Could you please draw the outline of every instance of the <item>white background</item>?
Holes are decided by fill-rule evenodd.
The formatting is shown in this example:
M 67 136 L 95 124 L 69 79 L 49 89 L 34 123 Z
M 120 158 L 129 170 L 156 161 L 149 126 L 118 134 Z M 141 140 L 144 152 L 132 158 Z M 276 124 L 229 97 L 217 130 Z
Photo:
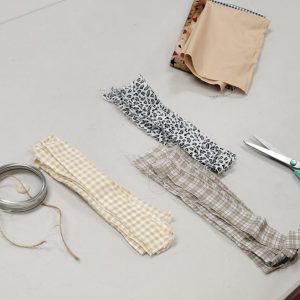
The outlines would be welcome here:
M 191 5 L 191 0 L 111 1 L 97 0 L 66 0 L 55 5 L 39 9 L 55 2 L 43 0 L 0 0 L 0 128 L 1 146 L 0 165 L 12 162 L 32 163 L 33 155 L 30 147 L 50 134 L 55 134 L 79 149 L 104 172 L 144 200 L 162 209 L 170 211 L 174 217 L 173 228 L 176 235 L 175 245 L 168 251 L 156 257 L 139 256 L 122 237 L 89 208 L 79 197 L 60 184 L 47 177 L 50 187 L 47 203 L 59 205 L 64 213 L 64 228 L 67 241 L 82 260 L 78 264 L 66 253 L 59 239 L 56 214 L 45 207 L 25 215 L 2 215 L 2 227 L 11 238 L 20 242 L 31 243 L 46 238 L 48 242 L 41 250 L 16 249 L 0 238 L 0 298 L 13 300 L 56 299 L 156 300 L 244 299 L 255 300 L 281 299 L 300 283 L 300 266 L 298 262 L 285 269 L 266 275 L 237 247 L 194 213 L 179 200 L 142 175 L 132 166 L 131 159 L 152 149 L 157 143 L 129 122 L 114 106 L 101 100 L 99 89 L 126 84 L 140 74 L 144 76 L 166 105 L 196 125 L 205 133 L 239 156 L 233 168 L 222 179 L 255 213 L 266 217 L 270 225 L 284 233 L 299 228 L 300 202 L 300 185 L 290 170 L 246 148 L 241 141 L 255 134 L 264 137 L 290 156 L 300 159 L 299 119 L 300 103 L 299 80 L 300 76 L 299 1 L 235 0 L 235 3 L 267 15 L 271 22 L 251 88 L 247 96 L 236 94 L 226 97 L 212 98 L 208 96 L 219 94 L 217 89 L 201 83 L 190 75 L 169 67 L 169 60 Z

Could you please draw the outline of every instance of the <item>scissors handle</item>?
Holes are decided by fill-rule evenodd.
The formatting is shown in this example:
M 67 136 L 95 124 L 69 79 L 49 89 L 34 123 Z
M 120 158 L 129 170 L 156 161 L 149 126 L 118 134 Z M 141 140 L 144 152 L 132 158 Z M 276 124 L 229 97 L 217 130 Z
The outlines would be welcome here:
M 300 170 L 299 169 L 295 169 L 297 170 L 294 170 L 294 173 L 296 177 L 300 180 Z

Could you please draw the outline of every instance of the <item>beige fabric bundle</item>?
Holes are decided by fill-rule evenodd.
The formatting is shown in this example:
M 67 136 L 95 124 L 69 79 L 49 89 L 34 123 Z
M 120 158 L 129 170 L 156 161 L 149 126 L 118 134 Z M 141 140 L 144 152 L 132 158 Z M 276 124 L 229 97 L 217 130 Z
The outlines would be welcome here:
M 228 5 L 208 0 L 203 10 L 197 20 L 185 45 L 183 45 L 181 55 L 187 68 L 198 78 L 210 84 L 219 85 L 222 92 L 226 85 L 236 87 L 246 93 L 248 92 L 251 82 L 256 64 L 260 53 L 265 33 L 269 25 L 270 21 L 260 15 L 245 10 L 234 8 Z
M 183 151 L 176 147 L 171 147 L 161 146 L 134 161 L 135 166 L 144 174 L 161 185 L 167 190 L 178 197 L 192 209 L 196 213 L 229 238 L 257 264 L 265 273 L 269 273 L 279 268 L 283 268 L 294 262 L 300 247 L 300 231 L 290 231 L 288 235 L 283 235 L 267 224 L 266 219 L 255 214 L 226 186 L 222 182 L 219 177 L 211 172 L 204 166 L 193 159 Z
M 72 190 L 76 192 L 106 221 L 125 237 L 128 243 L 141 254 L 146 254 L 151 255 L 158 254 L 166 250 L 171 246 L 173 239 L 173 233 L 170 227 L 171 217 L 169 213 L 163 212 L 143 202 L 124 188 L 120 186 L 101 172 L 78 151 L 65 142 L 54 136 L 50 136 L 40 143 L 41 144 L 34 147 L 36 165 L 45 171 L 56 180 L 64 184 Z

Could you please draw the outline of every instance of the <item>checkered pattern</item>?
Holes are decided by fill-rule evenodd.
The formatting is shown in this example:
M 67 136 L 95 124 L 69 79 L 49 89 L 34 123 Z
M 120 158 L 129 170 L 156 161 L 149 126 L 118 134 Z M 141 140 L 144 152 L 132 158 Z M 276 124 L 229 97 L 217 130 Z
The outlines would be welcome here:
M 264 218 L 257 216 L 233 193 L 222 183 L 218 177 L 202 165 L 194 160 L 179 148 L 162 146 L 155 149 L 151 152 L 142 157 L 138 158 L 134 163 L 137 168 L 143 173 L 160 184 L 173 194 L 177 196 L 198 214 L 239 246 L 265 273 L 269 273 L 278 268 L 284 267 L 294 260 L 297 255 L 297 251 L 300 245 L 300 232 L 292 232 L 287 236 L 281 234 L 269 226 Z
M 43 141 L 40 145 L 34 147 L 36 165 L 58 181 L 61 182 L 77 193 L 106 221 L 125 237 L 129 244 L 141 254 L 155 255 L 166 250 L 171 246 L 173 238 L 173 234 L 169 224 L 171 221 L 171 214 L 163 212 L 143 202 L 124 188 L 119 185 L 102 173 L 77 150 L 71 147 L 70 145 L 54 136 L 50 136 Z

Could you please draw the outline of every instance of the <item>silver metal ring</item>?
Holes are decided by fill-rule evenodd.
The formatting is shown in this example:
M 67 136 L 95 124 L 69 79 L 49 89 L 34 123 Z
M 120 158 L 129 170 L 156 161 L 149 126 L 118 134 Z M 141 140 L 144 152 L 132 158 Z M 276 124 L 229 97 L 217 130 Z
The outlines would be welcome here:
M 45 199 L 47 194 L 47 188 L 46 181 L 45 177 L 41 171 L 34 167 L 29 165 L 24 164 L 8 164 L 0 167 L 0 181 L 2 180 L 1 177 L 7 176 L 11 173 L 15 173 L 19 172 L 26 171 L 36 176 L 40 180 L 42 185 L 40 191 L 36 195 L 29 199 L 22 201 L 13 201 L 0 198 L 0 210 L 7 212 L 15 213 L 28 211 L 33 209 L 40 205 Z

